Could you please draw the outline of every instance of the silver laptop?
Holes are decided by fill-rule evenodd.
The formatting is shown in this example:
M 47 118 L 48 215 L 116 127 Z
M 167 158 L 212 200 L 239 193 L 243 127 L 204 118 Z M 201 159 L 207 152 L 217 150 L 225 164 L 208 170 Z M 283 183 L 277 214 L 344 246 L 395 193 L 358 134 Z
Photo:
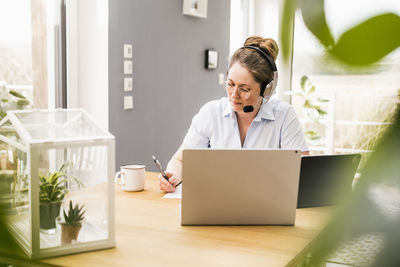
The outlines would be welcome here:
M 300 167 L 301 151 L 297 150 L 236 149 L 184 149 L 183 155 L 181 225 L 294 225 L 296 212 Z

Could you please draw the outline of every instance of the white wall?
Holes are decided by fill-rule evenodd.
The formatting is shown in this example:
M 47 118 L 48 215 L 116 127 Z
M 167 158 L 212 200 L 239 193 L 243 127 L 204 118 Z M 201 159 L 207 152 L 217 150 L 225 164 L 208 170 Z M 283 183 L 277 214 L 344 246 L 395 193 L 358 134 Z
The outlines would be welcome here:
M 82 108 L 86 110 L 99 125 L 99 126 L 108 131 L 108 0 L 71 0 L 67 2 L 67 68 L 68 108 Z

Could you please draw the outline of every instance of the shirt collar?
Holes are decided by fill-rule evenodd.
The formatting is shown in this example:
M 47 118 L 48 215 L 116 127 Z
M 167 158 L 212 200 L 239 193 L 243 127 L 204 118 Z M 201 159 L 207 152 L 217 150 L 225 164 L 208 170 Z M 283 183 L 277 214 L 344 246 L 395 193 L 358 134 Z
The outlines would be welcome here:
M 223 110 L 223 115 L 224 117 L 228 117 L 229 115 L 232 116 L 233 111 L 229 102 L 228 98 L 225 98 Z
M 263 99 L 263 103 L 257 115 L 254 119 L 254 121 L 261 121 L 261 119 L 271 120 L 275 120 L 275 118 L 273 110 L 274 107 L 270 100 L 268 101 L 265 99 Z
M 263 103 L 257 115 L 254 119 L 254 121 L 261 121 L 261 119 L 271 120 L 275 120 L 275 117 L 273 111 L 273 106 L 271 102 L 272 101 L 268 101 L 265 99 L 263 99 Z M 223 116 L 225 117 L 232 116 L 233 112 L 233 111 L 229 102 L 228 98 L 226 98 L 226 99 L 223 110 Z

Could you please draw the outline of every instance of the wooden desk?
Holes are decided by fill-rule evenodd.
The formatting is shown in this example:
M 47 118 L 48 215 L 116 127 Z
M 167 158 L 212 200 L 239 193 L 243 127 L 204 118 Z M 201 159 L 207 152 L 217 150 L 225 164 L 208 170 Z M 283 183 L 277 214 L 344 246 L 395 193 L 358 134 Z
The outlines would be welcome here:
M 295 264 L 309 252 L 311 242 L 328 218 L 331 210 L 324 208 L 297 209 L 295 226 L 180 226 L 180 199 L 162 199 L 164 194 L 159 190 L 157 182 L 157 173 L 147 172 L 145 191 L 139 192 L 126 192 L 116 189 L 116 248 L 48 259 L 42 261 L 48 263 L 66 266 L 223 266 L 290 266 Z

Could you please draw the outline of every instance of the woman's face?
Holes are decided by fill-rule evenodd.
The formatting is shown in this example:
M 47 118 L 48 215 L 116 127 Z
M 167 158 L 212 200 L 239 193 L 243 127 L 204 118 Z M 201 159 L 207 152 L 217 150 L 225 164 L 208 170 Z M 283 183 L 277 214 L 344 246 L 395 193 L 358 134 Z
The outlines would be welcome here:
M 258 83 L 254 80 L 253 76 L 249 70 L 245 67 L 243 67 L 240 63 L 236 62 L 232 66 L 229 70 L 226 83 L 226 88 L 227 96 L 229 100 L 233 110 L 236 112 L 243 112 L 243 108 L 248 105 L 254 106 L 256 112 L 258 106 L 261 104 L 260 87 Z

